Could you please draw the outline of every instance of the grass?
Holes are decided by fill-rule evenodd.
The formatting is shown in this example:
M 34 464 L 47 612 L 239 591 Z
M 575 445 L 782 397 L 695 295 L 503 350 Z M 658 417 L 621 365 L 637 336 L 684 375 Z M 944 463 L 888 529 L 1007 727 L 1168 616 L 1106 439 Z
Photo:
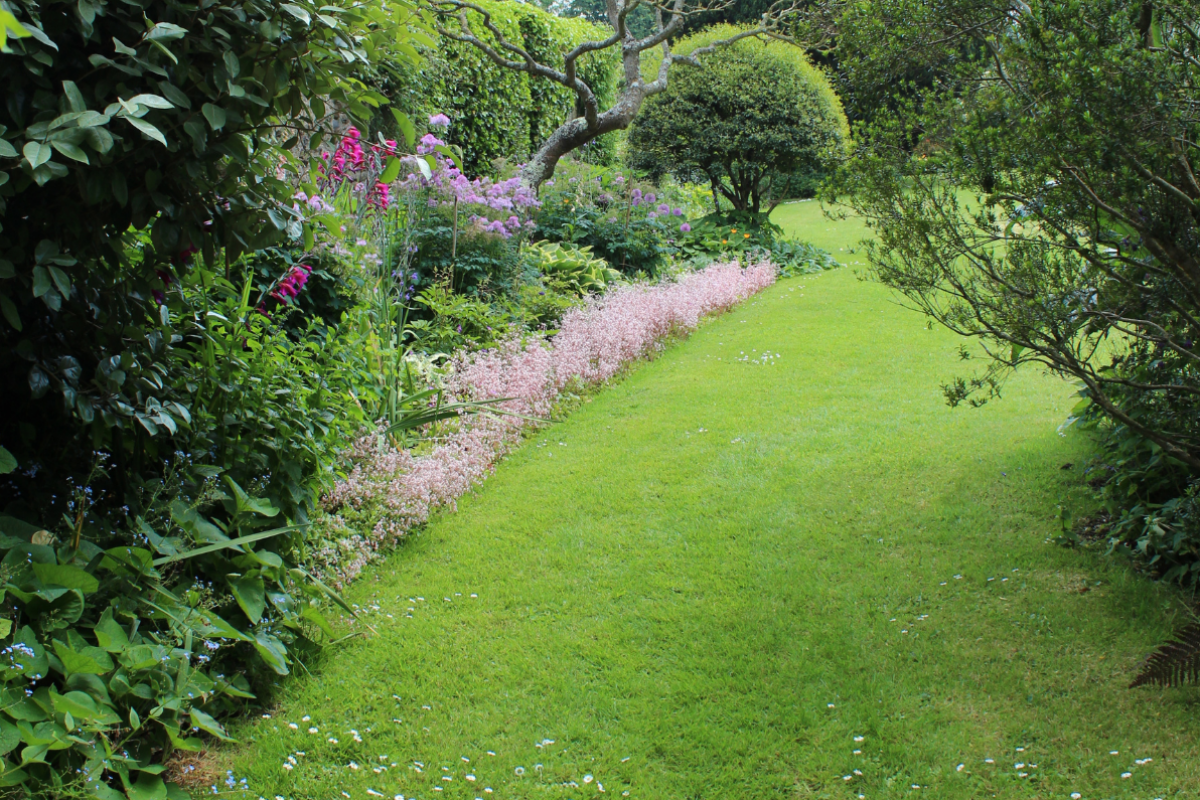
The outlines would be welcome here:
M 1191 796 L 1200 779 L 1194 690 L 1126 690 L 1138 660 L 1172 628 L 1173 594 L 1112 559 L 1053 545 L 1063 497 L 1079 498 L 1080 466 L 1089 442 L 1055 433 L 1072 402 L 1067 384 L 1031 370 L 1017 377 L 1002 400 L 977 410 L 949 410 L 937 386 L 958 369 L 956 338 L 891 303 L 886 291 L 843 270 L 786 281 L 700 331 L 520 448 L 456 513 L 441 516 L 350 589 L 369 635 L 335 649 L 306 676 L 285 683 L 269 719 L 254 719 L 235 732 L 243 743 L 218 755 L 258 796 L 296 798 L 586 798 L 600 795 L 653 799 L 860 797 L 1141 798 Z M 828 224 L 813 202 L 780 209 L 786 224 L 832 250 L 854 246 L 856 222 Z M 781 354 L 768 365 L 738 359 L 768 352 Z

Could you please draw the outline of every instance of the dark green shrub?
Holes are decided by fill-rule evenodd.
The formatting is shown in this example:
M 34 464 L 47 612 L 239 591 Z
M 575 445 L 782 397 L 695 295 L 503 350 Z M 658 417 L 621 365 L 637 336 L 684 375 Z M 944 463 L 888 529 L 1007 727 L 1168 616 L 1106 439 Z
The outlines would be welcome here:
M 753 39 L 747 39 L 705 55 L 703 65 L 675 64 L 667 90 L 650 98 L 630 129 L 628 161 L 633 168 L 646 171 L 653 179 L 669 173 L 681 181 L 710 185 L 739 211 L 771 211 L 780 201 L 812 192 L 813 173 L 819 174 L 843 153 L 849 141 L 848 123 L 825 74 L 808 62 L 800 48 L 778 42 L 763 43 Z M 737 32 L 731 26 L 718 26 L 680 42 L 681 55 Z

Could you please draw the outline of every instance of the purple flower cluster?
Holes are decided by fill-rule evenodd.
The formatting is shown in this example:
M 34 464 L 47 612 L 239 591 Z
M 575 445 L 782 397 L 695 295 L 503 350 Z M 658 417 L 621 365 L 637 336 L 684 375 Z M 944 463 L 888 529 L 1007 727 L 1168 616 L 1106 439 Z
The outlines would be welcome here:
M 448 159 L 436 154 L 435 168 L 429 178 L 417 172 L 410 172 L 401 183 L 401 188 L 408 190 L 432 189 L 431 206 L 450 206 L 455 204 L 479 207 L 482 213 L 473 213 L 467 218 L 480 231 L 510 237 L 523 227 L 531 229 L 536 225 L 528 217 L 540 204 L 538 198 L 515 177 L 502 181 L 493 181 L 488 178 L 469 179 Z M 431 133 L 420 139 L 417 150 L 419 155 L 435 154 L 436 147 L 446 144 Z

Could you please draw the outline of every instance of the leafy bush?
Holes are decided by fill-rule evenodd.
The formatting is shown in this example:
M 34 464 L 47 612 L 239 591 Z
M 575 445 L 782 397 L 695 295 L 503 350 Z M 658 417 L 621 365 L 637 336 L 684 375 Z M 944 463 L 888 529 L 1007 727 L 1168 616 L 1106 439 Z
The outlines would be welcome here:
M 687 218 L 683 206 L 670 204 L 651 187 L 641 188 L 624 174 L 594 170 L 585 165 L 564 164 L 560 165 L 558 177 L 547 182 L 541 191 L 542 205 L 537 216 L 534 238 L 591 247 L 595 255 L 623 274 L 657 275 L 677 252 L 676 241 Z
M 813 178 L 844 153 L 849 141 L 848 124 L 840 102 L 822 71 L 810 64 L 800 48 L 778 42 L 763 43 L 749 38 L 706 55 L 702 66 L 675 64 L 667 90 L 651 98 L 631 125 L 628 164 L 655 177 L 670 173 L 680 180 L 709 184 L 738 210 L 758 213 L 765 205 L 767 213 L 781 201 L 813 192 Z M 722 25 L 683 40 L 678 49 L 682 55 L 736 33 L 737 29 Z
M 318 630 L 330 631 L 315 604 L 333 594 L 298 566 L 306 553 L 302 525 L 322 483 L 332 483 L 336 446 L 360 425 L 336 367 L 349 343 L 313 327 L 297 342 L 261 311 L 249 271 L 239 286 L 202 267 L 166 293 L 156 331 L 168 370 L 160 393 L 172 403 L 185 423 L 142 436 L 142 448 L 92 453 L 93 469 L 60 499 L 50 497 L 43 509 L 10 502 L 9 511 L 45 522 L 57 535 L 8 515 L 0 519 L 3 589 L 19 626 L 6 653 L 14 664 L 4 675 L 12 701 L 0 714 L 0 733 L 8 754 L 3 779 L 46 797 L 83 788 L 96 797 L 163 796 L 162 757 L 175 749 L 201 749 L 195 731 L 225 736 L 216 718 L 265 686 L 262 675 L 285 674 Z M 6 490 L 28 499 L 35 469 L 8 476 Z M 114 383 L 136 366 L 115 360 L 102 370 Z
M 526 247 L 525 254 L 551 284 L 581 295 L 604 291 L 608 285 L 620 279 L 620 274 L 609 267 L 606 260 L 593 257 L 591 247 L 559 243 L 540 242 Z

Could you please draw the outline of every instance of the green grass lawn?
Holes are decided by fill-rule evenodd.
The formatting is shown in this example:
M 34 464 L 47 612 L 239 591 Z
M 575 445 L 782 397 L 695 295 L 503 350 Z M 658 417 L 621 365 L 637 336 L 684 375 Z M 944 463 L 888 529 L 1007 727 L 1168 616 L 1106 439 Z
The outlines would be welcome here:
M 1055 432 L 1073 403 L 1069 385 L 1031 370 L 1017 377 L 1000 400 L 977 410 L 947 409 L 937 385 L 957 371 L 957 339 L 893 303 L 885 290 L 843 270 L 786 281 L 701 330 L 527 443 L 454 513 L 441 516 L 351 588 L 348 598 L 363 607 L 365 637 L 338 647 L 283 688 L 269 719 L 255 719 L 235 730 L 242 743 L 217 757 L 264 798 L 590 798 L 600 796 L 683 800 L 892 797 L 1111 798 L 1194 797 L 1200 774 L 1194 690 L 1127 690 L 1138 660 L 1172 628 L 1173 595 L 1116 560 L 1054 546 L 1062 498 L 1076 497 L 1088 441 Z M 783 206 L 778 218 L 847 261 L 862 226 L 824 221 L 816 203 Z

